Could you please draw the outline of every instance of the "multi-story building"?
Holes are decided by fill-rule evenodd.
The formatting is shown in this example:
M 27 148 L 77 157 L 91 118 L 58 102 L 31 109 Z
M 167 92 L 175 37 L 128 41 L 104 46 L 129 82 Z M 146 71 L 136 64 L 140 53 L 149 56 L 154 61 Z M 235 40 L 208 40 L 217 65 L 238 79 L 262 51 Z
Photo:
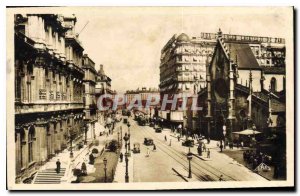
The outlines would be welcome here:
M 215 39 L 204 39 L 203 36 L 191 38 L 187 35 L 183 33 L 178 36 L 174 35 L 161 50 L 160 79 L 160 92 L 162 97 L 166 94 L 168 94 L 172 100 L 174 94 L 178 94 L 187 93 L 194 96 L 200 89 L 205 87 L 206 68 L 205 64 L 207 55 L 212 54 L 215 43 Z M 173 124 L 183 123 L 186 128 L 188 125 L 188 111 L 179 111 L 177 107 L 180 107 L 181 98 L 178 98 L 178 104 L 174 110 L 172 110 L 167 106 L 165 111 L 160 111 L 160 116 Z M 190 97 L 188 103 L 192 102 Z
M 108 104 L 111 108 L 111 104 L 116 92 L 111 89 L 111 78 L 105 74 L 104 69 L 102 64 L 101 64 L 96 76 L 96 80 L 95 93 L 98 109 L 99 109 L 99 97 L 102 95 L 106 94 L 111 96 L 111 98 L 107 97 L 104 99 L 103 99 L 101 104 L 104 106 L 108 106 Z M 105 116 L 111 111 L 104 111 L 98 110 L 97 116 L 98 120 L 101 124 L 104 124 L 105 118 Z
M 155 113 L 156 108 L 160 107 L 159 106 L 159 100 L 156 101 L 157 97 L 158 99 L 160 98 L 160 94 L 159 89 L 155 88 L 151 88 L 147 89 L 146 87 L 142 87 L 141 89 L 139 88 L 136 90 L 130 90 L 126 91 L 125 96 L 125 105 L 124 103 L 125 108 L 129 108 L 128 106 L 134 102 L 134 104 L 140 104 L 138 103 L 140 100 L 141 107 L 134 107 L 130 109 L 138 110 L 146 114 L 150 115 L 151 118 Z M 149 104 L 149 105 L 148 109 L 146 106 L 147 104 L 147 100 Z
M 51 14 L 33 14 L 21 15 L 17 14 L 15 18 L 15 111 L 16 178 L 16 182 L 23 182 L 32 177 L 36 170 L 55 154 L 68 146 L 71 139 L 75 141 L 83 135 L 82 131 L 84 111 L 83 94 L 83 87 L 84 71 L 82 68 L 82 56 L 83 48 L 74 30 L 76 19 L 75 15 L 66 16 Z
M 160 70 L 160 84 L 161 94 L 169 94 L 171 98 L 175 94 L 186 93 L 195 94 L 205 87 L 206 87 L 206 62 L 210 60 L 206 59 L 212 56 L 217 42 L 218 33 L 201 33 L 199 37 L 194 37 L 190 38 L 185 33 L 178 36 L 174 35 L 167 43 L 162 50 Z M 226 34 L 222 34 L 223 40 L 227 41 L 247 43 L 252 51 L 259 66 L 263 69 L 264 77 L 264 85 L 269 86 L 272 80 L 278 90 L 282 90 L 284 85 L 275 81 L 282 80 L 281 73 L 284 72 L 282 66 L 285 62 L 285 52 L 284 39 L 278 38 L 251 36 L 236 35 Z M 183 123 L 185 127 L 195 132 L 199 129 L 197 122 L 197 117 L 198 113 L 190 110 L 191 99 L 188 99 L 188 104 L 187 111 L 178 111 L 178 107 L 172 111 L 170 110 L 162 111 L 162 117 L 173 123 Z M 240 70 L 239 74 L 241 75 L 240 79 L 242 83 L 245 83 L 248 77 L 248 73 Z M 271 67 L 281 67 L 276 69 L 277 74 L 275 74 Z M 179 97 L 179 107 L 180 105 L 180 95 Z
M 199 91 L 198 104 L 204 108 L 198 114 L 198 126 L 202 135 L 218 140 L 225 140 L 232 143 L 240 131 L 250 130 L 249 134 L 241 138 L 250 143 L 251 137 L 255 142 L 255 131 L 261 133 L 261 141 L 262 145 L 256 148 L 270 154 L 276 167 L 285 167 L 285 139 L 286 120 L 285 87 L 285 44 L 284 39 L 274 38 L 264 38 L 247 36 L 248 39 L 225 39 L 223 33 L 219 32 L 214 53 L 207 65 L 207 87 Z M 252 47 L 254 44 L 262 48 L 257 53 Z M 272 54 L 264 56 L 265 52 Z M 285 176 L 284 172 L 279 175 Z M 271 141 L 274 145 L 269 145 Z M 287 171 L 283 169 L 279 171 Z
M 85 131 L 87 131 L 86 135 L 90 138 L 95 138 L 95 123 L 97 120 L 96 114 L 97 110 L 97 106 L 96 102 L 95 91 L 96 80 L 97 72 L 95 69 L 95 65 L 94 61 L 90 58 L 89 58 L 87 54 L 84 54 L 82 59 L 83 63 L 83 68 L 85 75 L 83 80 L 84 86 L 84 107 L 85 116 L 84 118 L 87 126 Z

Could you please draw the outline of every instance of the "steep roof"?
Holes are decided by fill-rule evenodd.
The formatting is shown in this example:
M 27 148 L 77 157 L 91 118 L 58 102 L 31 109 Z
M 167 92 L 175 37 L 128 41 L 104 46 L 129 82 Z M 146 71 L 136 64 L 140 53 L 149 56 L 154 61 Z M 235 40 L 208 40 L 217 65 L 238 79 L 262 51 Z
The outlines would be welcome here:
M 227 48 L 230 50 L 230 58 L 234 61 L 238 60 L 237 61 L 238 67 L 243 69 L 260 69 L 260 67 L 249 45 L 250 44 L 242 43 L 231 43 L 227 42 L 229 43 L 225 43 Z

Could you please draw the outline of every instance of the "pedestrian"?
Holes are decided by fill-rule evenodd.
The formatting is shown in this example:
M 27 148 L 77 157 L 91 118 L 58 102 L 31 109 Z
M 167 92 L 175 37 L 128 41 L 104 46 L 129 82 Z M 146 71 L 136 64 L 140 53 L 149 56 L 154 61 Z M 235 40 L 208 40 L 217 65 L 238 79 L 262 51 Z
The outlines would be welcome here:
M 121 151 L 120 156 L 120 162 L 123 162 L 123 153 Z
M 223 150 L 223 144 L 221 142 L 220 148 L 220 152 L 224 151 Z
M 153 151 L 156 151 L 156 146 L 157 145 L 153 144 Z
M 165 134 L 165 141 L 167 141 L 167 136 Z
M 61 165 L 59 158 L 56 163 L 56 172 L 59 173 L 60 173 L 60 169 Z
M 87 168 L 85 162 L 83 162 L 81 167 L 81 171 L 83 175 L 87 175 Z
M 208 147 L 207 152 L 207 158 L 210 158 L 210 151 Z
M 203 142 L 203 152 L 206 152 L 206 146 Z
M 146 157 L 149 157 L 150 155 L 150 151 L 148 146 L 147 148 L 147 152 Z
M 169 146 L 171 146 L 171 138 L 170 141 Z
M 178 142 L 180 142 L 180 135 L 177 136 Z
M 241 147 L 243 150 L 244 145 L 243 141 L 241 141 Z
M 225 181 L 223 179 L 223 175 L 220 175 L 219 180 L 220 181 Z

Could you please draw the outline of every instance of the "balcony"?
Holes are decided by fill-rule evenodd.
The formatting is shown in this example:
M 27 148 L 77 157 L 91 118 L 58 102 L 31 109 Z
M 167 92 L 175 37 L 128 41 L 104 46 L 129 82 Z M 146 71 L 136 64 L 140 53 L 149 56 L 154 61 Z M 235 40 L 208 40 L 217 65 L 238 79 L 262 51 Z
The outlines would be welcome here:
M 15 105 L 15 114 L 35 113 L 38 112 L 48 112 L 65 110 L 76 109 L 83 109 L 84 107 L 83 103 L 77 102 L 69 103 L 71 102 L 59 101 L 61 102 L 50 103 L 52 102 L 44 103 L 19 103 Z

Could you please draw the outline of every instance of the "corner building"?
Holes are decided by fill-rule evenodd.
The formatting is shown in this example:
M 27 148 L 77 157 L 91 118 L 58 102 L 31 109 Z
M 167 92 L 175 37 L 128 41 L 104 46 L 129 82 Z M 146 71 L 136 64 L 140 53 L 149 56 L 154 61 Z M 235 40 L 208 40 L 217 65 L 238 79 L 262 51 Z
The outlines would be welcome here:
M 73 15 L 69 16 L 65 16 L 53 14 L 29 14 L 25 15 L 15 15 L 15 30 L 14 34 L 15 38 L 15 137 L 16 183 L 24 183 L 33 176 L 37 169 L 50 159 L 57 153 L 68 147 L 71 137 L 74 142 L 82 139 L 83 116 L 84 118 L 83 87 L 84 71 L 82 68 L 82 58 L 83 48 L 75 32 L 76 17 Z

